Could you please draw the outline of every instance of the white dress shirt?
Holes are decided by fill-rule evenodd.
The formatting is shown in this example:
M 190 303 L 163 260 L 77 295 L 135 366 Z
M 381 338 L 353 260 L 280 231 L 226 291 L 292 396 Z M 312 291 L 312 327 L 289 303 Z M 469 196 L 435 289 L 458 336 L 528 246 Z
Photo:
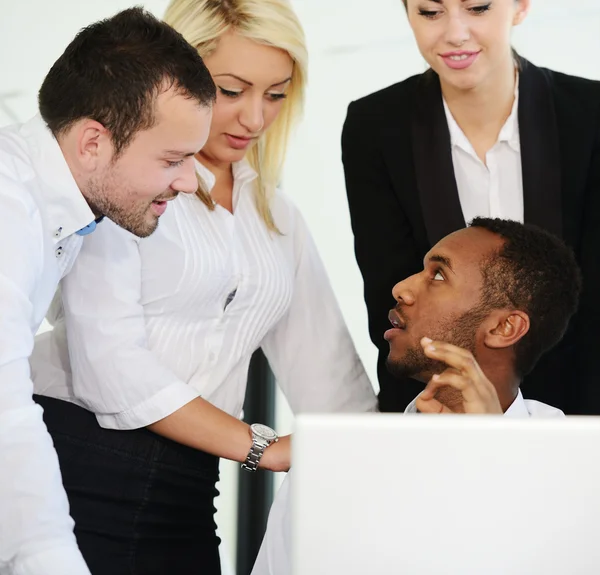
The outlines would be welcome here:
M 517 396 L 509 408 L 505 411 L 504 416 L 509 417 L 564 417 L 564 413 L 559 409 L 535 400 L 524 399 L 520 388 Z M 405 408 L 405 413 L 418 413 L 416 406 L 417 397 Z
M 266 532 L 254 566 L 251 575 L 292 575 L 291 554 L 291 494 L 293 478 L 293 472 L 289 471 L 276 495 L 270 511 Z M 564 413 L 560 410 L 535 400 L 525 400 L 520 390 L 514 401 L 504 414 L 505 417 L 564 417 Z M 415 406 L 416 398 L 406 408 L 405 413 L 418 413 Z
M 0 129 L 0 235 L 2 243 L 0 256 L 0 573 L 14 575 L 84 575 L 89 573 L 76 544 L 66 496 L 62 484 L 58 460 L 42 418 L 42 409 L 32 401 L 33 388 L 28 360 L 33 347 L 34 336 L 44 317 L 60 280 L 69 270 L 81 247 L 82 237 L 74 233 L 94 221 L 94 217 L 75 182 L 58 144 L 39 116 L 25 124 Z
M 519 90 L 517 74 L 517 82 L 515 90 L 515 97 L 511 113 L 500 132 L 496 143 L 487 153 L 485 163 L 478 157 L 473 147 L 453 117 L 444 99 L 443 103 L 449 129 L 453 164 L 460 202 L 464 218 L 467 225 L 475 216 L 507 219 L 523 222 L 524 218 L 521 154 L 518 115 Z
M 293 411 L 364 411 L 376 409 L 376 397 L 352 342 L 316 248 L 305 223 L 295 206 L 279 192 L 272 201 L 272 213 L 281 235 L 269 232 L 254 205 L 253 186 L 256 174 L 245 161 L 234 165 L 233 214 L 217 204 L 212 212 L 195 196 L 182 194 L 170 204 L 154 235 L 141 240 L 107 221 L 87 238 L 74 268 L 61 285 L 65 315 L 55 318 L 55 329 L 39 336 L 32 359 L 36 392 L 76 403 L 95 413 L 104 428 L 129 429 L 141 428 L 165 417 L 199 396 L 237 418 L 241 415 L 251 355 L 261 346 Z M 197 170 L 210 189 L 214 183 L 214 176 L 198 162 Z

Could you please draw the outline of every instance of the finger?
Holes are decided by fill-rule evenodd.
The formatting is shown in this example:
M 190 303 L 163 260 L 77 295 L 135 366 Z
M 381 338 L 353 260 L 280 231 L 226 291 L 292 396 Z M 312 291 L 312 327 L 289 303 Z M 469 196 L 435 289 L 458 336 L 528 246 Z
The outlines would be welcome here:
M 425 388 L 421 395 L 425 394 L 425 399 L 435 396 L 440 388 L 447 387 L 451 387 L 456 390 L 460 391 L 464 402 L 474 403 L 480 401 L 484 398 L 482 393 L 472 380 L 462 374 L 458 373 L 454 370 L 446 370 L 441 374 L 434 375 Z
M 459 390 L 462 398 L 462 405 L 466 413 L 479 413 L 502 414 L 502 409 L 496 391 L 491 383 L 477 387 L 473 381 L 461 374 L 457 374 L 454 370 L 447 370 L 441 374 L 432 378 L 421 395 L 425 394 L 425 399 L 431 394 L 436 394 L 439 389 L 445 387 L 451 387 Z
M 430 346 L 439 349 L 443 349 L 447 350 L 452 351 L 459 355 L 462 355 L 466 358 L 472 355 L 470 351 L 466 349 L 456 345 L 440 340 L 433 340 L 427 337 L 423 337 L 421 340 L 421 344 L 424 348 Z
M 436 392 L 436 388 L 431 388 L 428 384 L 421 393 L 425 399 L 429 399 L 433 397 Z M 435 381 L 438 381 L 439 377 L 444 374 L 449 373 L 453 373 L 459 375 L 463 374 L 459 371 L 452 368 L 446 368 L 443 372 L 439 374 L 435 374 L 431 379 L 435 379 Z
M 435 360 L 440 361 L 473 378 L 473 379 L 480 374 L 479 366 L 476 361 L 471 352 L 445 342 L 437 341 L 432 341 L 429 343 L 427 338 L 423 338 L 421 341 L 425 355 Z
M 433 399 L 428 400 L 422 399 L 420 395 L 416 400 L 415 405 L 417 409 L 420 413 L 428 413 L 432 414 L 447 413 L 454 413 L 454 412 L 437 400 Z

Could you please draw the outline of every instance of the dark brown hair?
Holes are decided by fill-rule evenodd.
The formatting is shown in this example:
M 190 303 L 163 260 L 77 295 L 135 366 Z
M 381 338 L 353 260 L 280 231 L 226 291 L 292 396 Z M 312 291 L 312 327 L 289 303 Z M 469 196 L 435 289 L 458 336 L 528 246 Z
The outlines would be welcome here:
M 81 30 L 54 64 L 42 84 L 38 97 L 40 113 L 55 137 L 65 132 L 78 120 L 88 118 L 98 121 L 110 132 L 116 155 L 123 151 L 138 131 L 151 128 L 155 121 L 155 100 L 162 91 L 174 86 L 182 95 L 197 100 L 199 105 L 210 107 L 216 98 L 216 88 L 209 72 L 195 49 L 187 43 L 179 33 L 141 8 L 135 7 L 121 12 L 112 17 L 95 23 Z

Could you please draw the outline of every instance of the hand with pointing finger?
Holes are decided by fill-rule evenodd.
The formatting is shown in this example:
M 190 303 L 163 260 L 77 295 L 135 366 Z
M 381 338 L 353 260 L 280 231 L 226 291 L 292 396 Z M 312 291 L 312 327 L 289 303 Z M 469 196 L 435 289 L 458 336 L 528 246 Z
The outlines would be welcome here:
M 416 401 L 416 408 L 423 413 L 457 413 L 434 397 L 439 389 L 448 386 L 461 393 L 464 412 L 474 414 L 502 414 L 503 412 L 495 387 L 484 374 L 471 352 L 451 344 L 439 341 L 433 341 L 428 338 L 424 338 L 420 341 L 426 356 L 449 366 L 442 373 L 434 375 Z

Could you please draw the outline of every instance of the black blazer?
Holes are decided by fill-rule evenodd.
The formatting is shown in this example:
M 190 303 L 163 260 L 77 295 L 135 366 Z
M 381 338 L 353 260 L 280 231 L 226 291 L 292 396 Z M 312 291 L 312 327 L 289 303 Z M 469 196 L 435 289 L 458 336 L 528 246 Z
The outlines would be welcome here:
M 413 380 L 397 381 L 384 368 L 389 348 L 382 335 L 389 326 L 386 313 L 394 304 L 390 291 L 397 282 L 421 270 L 423 256 L 442 237 L 465 226 L 454 175 L 449 132 L 443 108 L 439 78 L 432 70 L 350 103 L 342 135 L 342 153 L 357 262 L 363 276 L 371 339 L 379 349 L 378 372 L 380 387 L 380 407 L 382 411 L 402 411 L 424 386 Z M 520 132 L 525 221 L 536 224 L 562 237 L 574 250 L 583 274 L 583 291 L 579 309 L 562 341 L 543 357 L 522 385 L 524 396 L 548 403 L 569 413 L 600 414 L 600 350 L 600 83 L 539 68 L 521 58 L 518 117 Z

